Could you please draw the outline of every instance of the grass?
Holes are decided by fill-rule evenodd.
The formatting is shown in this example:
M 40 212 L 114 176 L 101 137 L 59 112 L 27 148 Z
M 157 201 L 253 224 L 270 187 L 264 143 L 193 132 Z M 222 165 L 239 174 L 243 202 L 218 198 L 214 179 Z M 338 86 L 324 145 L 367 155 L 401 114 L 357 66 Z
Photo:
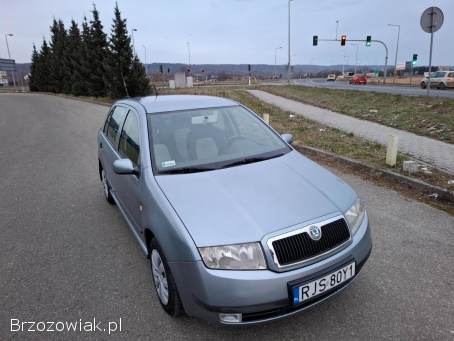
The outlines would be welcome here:
M 304 87 L 300 86 L 284 85 L 282 86 L 260 86 L 259 89 L 281 96 L 341 113 L 358 118 L 371 121 L 449 143 L 454 143 L 454 99 L 438 97 L 406 96 L 372 92 Z

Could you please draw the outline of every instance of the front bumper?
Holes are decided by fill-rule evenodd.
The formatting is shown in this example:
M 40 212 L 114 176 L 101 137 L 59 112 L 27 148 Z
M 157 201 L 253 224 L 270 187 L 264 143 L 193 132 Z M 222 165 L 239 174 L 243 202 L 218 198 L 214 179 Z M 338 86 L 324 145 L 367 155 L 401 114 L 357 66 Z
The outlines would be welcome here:
M 356 261 L 356 273 L 358 274 L 370 254 L 372 245 L 368 218 L 366 214 L 363 222 L 352 239 L 352 243 L 332 256 L 310 265 L 297 269 L 280 273 L 268 270 L 246 271 L 220 270 L 214 270 L 206 268 L 202 261 L 190 262 L 177 262 L 169 264 L 177 285 L 180 296 L 185 310 L 188 315 L 198 317 L 213 322 L 220 322 L 218 318 L 219 313 L 243 313 L 243 321 L 235 324 L 249 324 L 265 322 L 292 315 L 326 299 L 348 286 L 357 275 L 339 287 L 325 293 L 302 305 L 293 306 L 289 297 L 287 283 L 295 281 L 303 281 L 318 278 L 350 261 Z

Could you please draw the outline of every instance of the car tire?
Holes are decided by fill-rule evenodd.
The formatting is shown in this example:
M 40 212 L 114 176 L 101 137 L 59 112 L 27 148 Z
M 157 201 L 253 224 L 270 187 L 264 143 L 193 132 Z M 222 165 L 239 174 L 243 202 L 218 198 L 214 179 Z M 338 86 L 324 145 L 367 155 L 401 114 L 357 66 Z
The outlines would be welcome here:
M 447 89 L 446 88 L 446 87 L 444 83 L 442 82 L 436 87 L 441 90 Z
M 152 239 L 149 246 L 150 262 L 154 287 L 160 303 L 165 312 L 171 316 L 176 317 L 182 315 L 184 311 L 177 289 L 175 281 L 171 272 L 164 254 L 156 239 Z
M 115 203 L 115 202 L 111 194 L 111 188 L 106 176 L 104 169 L 101 169 L 101 180 L 102 182 L 104 195 L 108 203 L 114 205 Z
M 421 82 L 420 85 L 422 89 L 426 89 L 426 85 L 425 82 Z

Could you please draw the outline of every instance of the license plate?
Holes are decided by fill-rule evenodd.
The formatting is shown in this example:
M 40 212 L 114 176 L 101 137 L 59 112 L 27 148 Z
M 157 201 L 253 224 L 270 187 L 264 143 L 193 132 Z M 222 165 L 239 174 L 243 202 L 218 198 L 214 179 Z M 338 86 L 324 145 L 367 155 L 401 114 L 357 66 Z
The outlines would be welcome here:
M 293 304 L 299 304 L 307 300 L 324 293 L 325 292 L 340 285 L 355 276 L 355 262 L 353 262 L 331 273 L 313 281 L 300 285 L 293 287 L 292 291 L 293 293 Z

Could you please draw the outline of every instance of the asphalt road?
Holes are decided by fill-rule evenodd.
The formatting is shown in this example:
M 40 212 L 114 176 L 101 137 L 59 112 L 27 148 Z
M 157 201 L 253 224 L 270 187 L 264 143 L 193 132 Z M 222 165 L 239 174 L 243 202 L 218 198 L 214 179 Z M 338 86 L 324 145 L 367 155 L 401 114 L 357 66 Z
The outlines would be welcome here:
M 426 96 L 426 90 L 416 87 L 393 85 L 380 85 L 376 84 L 360 85 L 354 85 L 344 81 L 327 81 L 324 79 L 297 79 L 292 81 L 294 84 L 299 85 L 313 87 L 319 87 L 335 89 L 342 89 L 364 91 L 380 92 L 385 93 L 413 96 Z M 450 89 L 444 90 L 431 89 L 430 95 L 434 97 L 441 97 L 454 98 L 454 90 Z
M 112 339 L 193 340 L 199 339 L 222 340 L 376 340 L 380 339 L 419 340 L 454 340 L 454 217 L 421 203 L 407 199 L 392 190 L 378 187 L 355 176 L 340 174 L 365 199 L 373 229 L 374 251 L 356 282 L 342 293 L 299 315 L 266 325 L 237 328 L 214 326 L 192 318 L 170 319 L 161 309 L 153 289 L 149 264 L 116 208 L 104 200 L 97 172 L 96 132 L 103 122 L 107 107 L 45 95 L 23 94 L 1 94 L 0 102 L 0 340 L 15 339 Z M 122 321 L 122 331 L 109 335 L 101 332 L 74 332 L 61 334 L 57 332 L 10 332 L 10 320 L 31 321 L 85 321 L 95 317 L 98 321 Z

